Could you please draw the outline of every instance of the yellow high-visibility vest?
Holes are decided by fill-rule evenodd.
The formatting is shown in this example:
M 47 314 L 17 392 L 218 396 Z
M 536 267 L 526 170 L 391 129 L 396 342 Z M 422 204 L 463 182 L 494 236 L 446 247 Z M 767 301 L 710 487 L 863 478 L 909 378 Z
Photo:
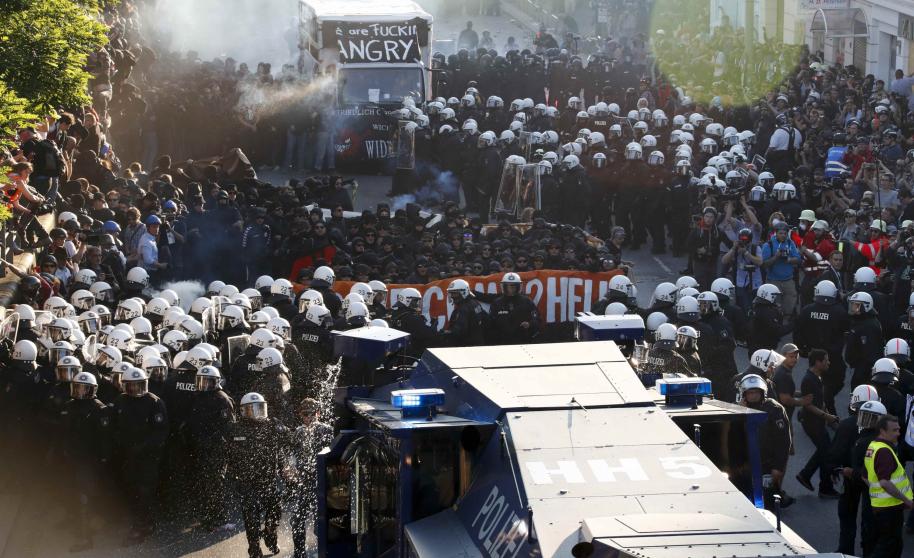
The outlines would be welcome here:
M 890 450 L 896 463 L 896 468 L 891 477 L 891 481 L 901 493 L 910 499 L 914 499 L 914 494 L 904 468 L 898 459 L 897 455 L 891 446 L 878 440 L 873 440 L 869 445 L 865 455 L 864 464 L 867 474 L 867 481 L 869 488 L 869 495 L 872 507 L 881 508 L 900 505 L 904 502 L 896 498 L 883 489 L 875 472 L 874 465 L 874 458 L 879 449 L 886 448 Z

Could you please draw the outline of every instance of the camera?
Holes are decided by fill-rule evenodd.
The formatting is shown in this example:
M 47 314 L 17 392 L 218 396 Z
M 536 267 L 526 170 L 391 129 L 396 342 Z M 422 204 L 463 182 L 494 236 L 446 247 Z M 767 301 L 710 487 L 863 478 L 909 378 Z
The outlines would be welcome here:
M 755 264 L 747 263 L 742 266 L 743 270 L 750 273 L 755 271 L 757 267 Z
M 785 247 L 781 248 L 780 247 L 778 251 L 779 253 L 779 257 L 782 258 L 786 259 L 788 256 L 788 249 Z

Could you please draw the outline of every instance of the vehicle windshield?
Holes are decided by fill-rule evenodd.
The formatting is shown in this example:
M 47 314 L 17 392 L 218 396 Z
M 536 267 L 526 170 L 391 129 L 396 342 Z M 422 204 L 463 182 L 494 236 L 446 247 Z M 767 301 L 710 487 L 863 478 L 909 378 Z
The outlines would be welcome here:
M 340 85 L 340 105 L 355 105 L 372 103 L 385 105 L 390 104 L 399 105 L 404 97 L 410 95 L 416 98 L 423 98 L 423 77 L 421 69 L 417 67 L 404 68 L 400 67 L 379 67 L 375 68 L 342 68 L 339 73 Z

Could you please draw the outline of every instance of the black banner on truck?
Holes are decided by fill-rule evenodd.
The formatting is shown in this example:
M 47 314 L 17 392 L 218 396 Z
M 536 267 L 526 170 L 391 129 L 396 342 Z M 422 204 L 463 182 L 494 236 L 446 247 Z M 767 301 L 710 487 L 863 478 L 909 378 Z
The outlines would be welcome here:
M 341 21 L 335 22 L 323 22 L 323 45 L 328 46 L 337 43 L 340 54 L 340 63 L 364 63 L 375 62 L 398 63 L 411 63 L 421 61 L 421 49 L 427 47 L 428 39 L 428 23 L 421 19 L 415 19 L 411 21 L 375 23 Z

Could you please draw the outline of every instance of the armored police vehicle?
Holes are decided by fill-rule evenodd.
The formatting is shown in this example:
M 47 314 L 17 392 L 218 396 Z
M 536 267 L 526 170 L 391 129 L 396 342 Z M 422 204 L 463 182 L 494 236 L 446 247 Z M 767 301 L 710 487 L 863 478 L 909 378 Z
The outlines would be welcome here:
M 804 556 L 816 552 L 762 507 L 755 425 L 762 414 L 702 397 L 708 391 L 706 379 L 660 381 L 656 389 L 646 389 L 614 341 L 574 343 L 429 349 L 413 372 L 377 389 L 349 389 L 344 401 L 353 418 L 318 459 L 319 507 L 317 529 L 321 557 L 475 557 L 594 556 L 672 558 L 726 556 Z M 742 493 L 730 479 L 745 483 Z

